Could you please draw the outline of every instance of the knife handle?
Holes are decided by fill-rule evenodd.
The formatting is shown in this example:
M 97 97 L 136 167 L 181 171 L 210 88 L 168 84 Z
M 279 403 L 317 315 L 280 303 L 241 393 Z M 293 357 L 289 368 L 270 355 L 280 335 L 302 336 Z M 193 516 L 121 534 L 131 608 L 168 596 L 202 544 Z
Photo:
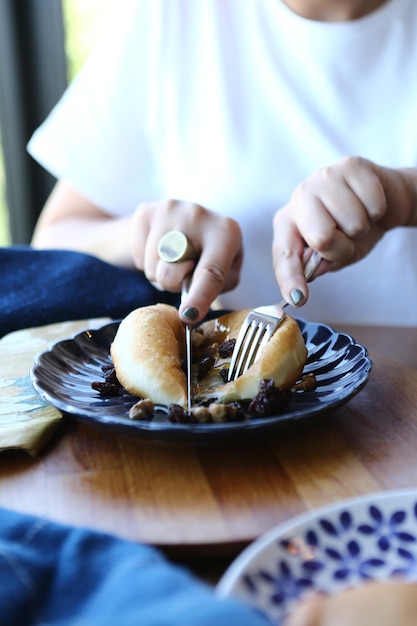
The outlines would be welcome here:
M 182 283 L 181 296 L 181 303 L 183 302 L 186 297 L 187 297 L 192 278 L 192 274 L 191 272 L 185 276 Z

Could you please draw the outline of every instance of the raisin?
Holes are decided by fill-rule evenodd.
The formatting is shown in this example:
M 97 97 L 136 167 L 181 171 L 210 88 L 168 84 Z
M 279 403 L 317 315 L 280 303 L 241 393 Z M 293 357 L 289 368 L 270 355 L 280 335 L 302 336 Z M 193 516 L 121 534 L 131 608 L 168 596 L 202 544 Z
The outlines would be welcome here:
M 275 389 L 276 389 L 274 381 L 271 379 L 262 379 L 259 385 L 259 391 L 267 393 L 271 392 Z
M 92 389 L 99 392 L 100 395 L 106 397 L 113 397 L 119 395 L 121 388 L 119 384 L 111 383 L 107 381 L 103 382 L 104 381 L 95 381 L 91 383 Z
M 235 346 L 236 340 L 234 337 L 233 339 L 231 339 L 227 340 L 220 345 L 218 349 L 219 356 L 222 358 L 227 358 L 232 355 Z
M 242 405 L 238 402 L 237 401 L 229 403 L 229 406 L 234 408 L 234 411 L 230 413 L 229 420 L 234 422 L 239 421 L 243 421 L 245 418 L 244 411 Z
M 199 363 L 198 369 L 198 373 L 197 375 L 199 380 L 203 379 L 209 372 L 213 367 L 215 363 L 215 359 L 213 355 L 211 354 L 204 354 Z
M 260 382 L 259 391 L 249 404 L 249 413 L 256 417 L 266 417 L 274 415 L 283 411 L 288 403 L 288 393 L 276 387 L 273 380 L 264 380 Z
M 172 404 L 168 405 L 168 418 L 171 423 L 189 423 L 190 417 L 183 407 L 177 404 Z
M 220 372 L 220 376 L 224 384 L 225 384 L 228 382 L 229 368 L 223 368 Z
M 117 385 L 121 386 L 117 378 L 116 372 L 114 367 L 112 367 L 105 370 L 105 379 L 108 383 Z
M 117 378 L 115 370 L 113 364 L 104 364 L 101 368 L 104 375 L 105 381 L 95 381 L 91 383 L 91 387 L 95 390 L 99 392 L 101 396 L 106 397 L 111 397 L 119 395 L 122 387 L 120 383 Z

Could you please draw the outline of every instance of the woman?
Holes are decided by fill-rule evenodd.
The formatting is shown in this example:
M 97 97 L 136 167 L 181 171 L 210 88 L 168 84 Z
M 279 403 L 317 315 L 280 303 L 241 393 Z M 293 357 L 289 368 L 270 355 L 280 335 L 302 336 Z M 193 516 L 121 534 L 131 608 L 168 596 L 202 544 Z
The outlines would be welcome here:
M 29 152 L 59 179 L 34 233 L 33 246 L 85 250 L 118 265 L 134 266 L 164 290 L 179 291 L 184 276 L 194 268 L 193 282 L 180 310 L 184 321 L 200 321 L 219 293 L 222 306 L 230 308 L 250 307 L 280 300 L 279 290 L 292 305 L 304 305 L 309 295 L 301 270 L 312 247 L 325 259 L 315 275 L 327 273 L 315 283 L 302 315 L 314 321 L 416 325 L 417 271 L 417 115 L 417 2 L 408 0 L 132 0 L 117 9 L 113 27 L 29 145 Z M 198 258 L 174 265 L 158 258 L 158 240 L 171 229 L 182 230 L 194 246 Z

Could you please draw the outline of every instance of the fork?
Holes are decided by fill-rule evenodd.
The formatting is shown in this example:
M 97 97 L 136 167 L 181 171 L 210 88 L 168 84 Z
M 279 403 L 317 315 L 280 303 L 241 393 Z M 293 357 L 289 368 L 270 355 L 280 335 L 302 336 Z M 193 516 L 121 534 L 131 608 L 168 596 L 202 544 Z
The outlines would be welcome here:
M 237 337 L 232 356 L 228 376 L 228 381 L 236 380 L 241 375 L 258 359 L 263 348 L 270 339 L 280 324 L 283 318 L 283 309 L 289 304 L 284 298 L 279 304 L 263 306 L 254 309 L 249 313 L 244 321 Z M 313 251 L 312 255 L 307 262 L 304 269 L 304 274 L 306 281 L 309 281 L 322 260 L 321 256 L 317 251 Z

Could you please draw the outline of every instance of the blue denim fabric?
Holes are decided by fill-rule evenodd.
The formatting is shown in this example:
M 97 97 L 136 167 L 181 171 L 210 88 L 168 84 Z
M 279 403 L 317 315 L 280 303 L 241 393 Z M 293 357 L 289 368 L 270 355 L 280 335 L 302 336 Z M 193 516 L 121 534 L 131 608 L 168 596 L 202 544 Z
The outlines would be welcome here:
M 256 611 L 236 600 L 217 598 L 212 588 L 199 581 L 185 569 L 168 562 L 159 551 L 154 548 L 122 540 L 107 534 L 57 524 L 39 518 L 0 509 L 0 626 L 267 626 L 271 623 Z
M 179 302 L 178 294 L 161 292 L 154 288 L 140 272 L 114 266 L 89 255 L 70 251 L 54 250 L 34 250 L 27 246 L 13 246 L 8 248 L 0 248 L 0 336 L 15 330 L 69 320 L 103 317 L 121 318 L 137 307 L 163 302 L 178 306 Z
M 112 536 L 87 530 L 63 526 L 30 516 L 0 509 L 0 626 L 266 626 L 269 622 L 255 611 L 237 601 L 218 599 L 211 588 L 198 581 L 190 572 L 168 562 L 159 551 L 151 547 L 124 541 Z M 74 319 L 107 316 L 119 319 L 138 306 L 162 302 L 178 305 L 178 295 L 157 292 L 140 273 L 115 267 L 88 255 L 64 251 L 35 251 L 26 246 L 16 246 L 9 248 L 0 248 L 0 336 L 17 329 Z

